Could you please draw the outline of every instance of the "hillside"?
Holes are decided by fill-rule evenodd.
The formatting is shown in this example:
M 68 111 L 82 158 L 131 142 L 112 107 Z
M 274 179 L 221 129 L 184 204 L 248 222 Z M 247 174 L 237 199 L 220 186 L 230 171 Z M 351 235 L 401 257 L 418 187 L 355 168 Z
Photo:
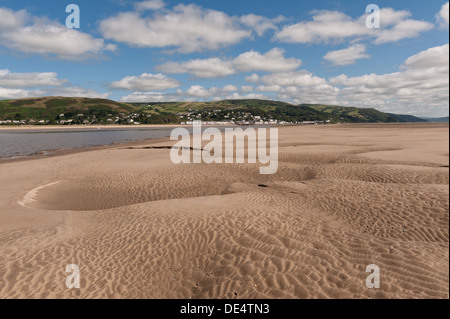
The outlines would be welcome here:
M 295 105 L 283 102 L 266 100 L 229 100 L 210 102 L 173 102 L 151 103 L 122 103 L 104 99 L 56 97 L 46 97 L 42 98 L 36 98 L 0 101 L 0 120 L 10 120 L 25 123 L 36 123 L 40 120 L 50 124 L 124 124 L 128 123 L 157 124 L 178 123 L 195 119 L 200 119 L 206 121 L 229 121 L 244 122 L 256 120 L 265 121 L 275 120 L 288 122 L 317 121 L 328 121 L 332 123 L 420 122 L 427 121 L 410 115 L 400 115 L 384 113 L 374 109 L 308 104 Z
M 145 112 L 153 113 L 164 112 L 168 112 L 174 114 L 179 113 L 183 113 L 187 111 L 196 113 L 218 110 L 236 110 L 265 118 L 271 118 L 288 122 L 305 121 L 324 121 L 329 120 L 333 123 L 341 122 L 346 123 L 367 123 L 382 122 L 386 123 L 405 122 L 426 122 L 425 120 L 409 115 L 400 115 L 384 113 L 373 109 L 350 107 L 306 104 L 294 105 L 288 103 L 268 100 L 226 100 L 215 102 L 188 102 L 158 103 L 133 103 L 134 106 L 140 108 Z
M 87 116 L 101 116 L 109 114 L 129 113 L 136 110 L 132 105 L 117 102 L 105 99 L 79 98 L 53 97 L 44 97 L 42 98 L 36 98 L 12 100 L 4 100 L 0 101 L 0 119 L 14 119 L 18 120 L 25 119 L 42 119 L 53 120 L 58 118 L 60 114 L 64 113 L 69 115 L 83 113 Z
M 342 107 L 340 106 L 318 105 L 305 105 L 331 116 L 338 117 L 343 121 L 353 123 L 376 122 L 390 123 L 401 122 L 426 122 L 426 121 L 417 117 L 412 116 L 408 115 L 400 115 L 388 113 L 384 113 L 370 108 Z
M 284 102 L 265 100 L 225 100 L 214 102 L 185 102 L 163 103 L 133 103 L 135 107 L 140 108 L 143 112 L 151 114 L 164 112 L 174 114 L 191 114 L 192 117 L 200 114 L 202 119 L 213 120 L 225 120 L 227 115 L 235 116 L 236 120 L 244 120 L 247 113 L 253 116 L 259 116 L 266 119 L 276 119 L 280 121 L 292 122 L 301 121 L 324 121 L 330 119 L 328 115 L 309 107 L 297 106 Z

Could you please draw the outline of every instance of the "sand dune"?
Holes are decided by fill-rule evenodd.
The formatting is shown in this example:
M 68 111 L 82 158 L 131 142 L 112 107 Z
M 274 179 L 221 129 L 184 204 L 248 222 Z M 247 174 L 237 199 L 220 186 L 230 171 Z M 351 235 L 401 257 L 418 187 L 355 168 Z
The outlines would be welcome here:
M 169 157 L 169 141 L 149 142 L 134 148 L 119 147 L 35 160 L 0 164 L 0 298 L 334 298 L 449 298 L 449 186 L 448 127 L 390 126 L 363 126 L 290 127 L 280 129 L 280 162 L 276 175 L 259 175 L 259 165 L 245 164 L 171 164 Z M 81 271 L 81 289 L 70 290 L 65 287 L 66 264 L 78 264 Z M 376 263 L 381 269 L 381 289 L 366 289 L 366 267 Z

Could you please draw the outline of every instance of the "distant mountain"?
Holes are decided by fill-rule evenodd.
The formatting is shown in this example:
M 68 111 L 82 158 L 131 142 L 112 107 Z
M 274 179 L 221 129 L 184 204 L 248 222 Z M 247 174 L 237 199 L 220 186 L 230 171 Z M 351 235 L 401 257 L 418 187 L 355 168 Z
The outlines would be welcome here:
M 329 121 L 333 123 L 375 123 L 426 122 L 426 120 L 408 115 L 401 115 L 384 113 L 373 109 L 311 104 L 304 104 L 296 105 L 277 101 L 250 99 L 203 102 L 121 103 L 105 99 L 91 98 L 45 97 L 13 100 L 0 100 L 0 120 L 16 120 L 27 121 L 31 119 L 38 120 L 48 120 L 51 125 L 70 119 L 70 123 L 131 123 L 135 122 L 152 124 L 167 123 L 179 123 L 193 118 L 214 121 L 232 120 L 233 119 L 247 121 L 252 118 L 271 119 L 288 122 L 311 121 Z M 130 112 L 136 115 L 129 117 Z
M 388 114 L 396 118 L 397 118 L 399 122 L 411 122 L 420 123 L 427 122 L 427 121 L 421 118 L 415 116 L 409 115 L 390 114 Z
M 442 123 L 449 122 L 449 117 L 447 116 L 448 117 L 436 118 L 422 118 L 426 121 L 429 122 Z
M 371 108 L 341 107 L 343 106 L 317 105 L 305 105 L 313 108 L 326 114 L 339 117 L 342 121 L 346 122 L 355 123 L 372 123 L 381 122 L 385 123 L 406 122 L 427 122 L 422 119 L 413 116 L 407 115 L 401 115 L 386 113 L 381 112 Z

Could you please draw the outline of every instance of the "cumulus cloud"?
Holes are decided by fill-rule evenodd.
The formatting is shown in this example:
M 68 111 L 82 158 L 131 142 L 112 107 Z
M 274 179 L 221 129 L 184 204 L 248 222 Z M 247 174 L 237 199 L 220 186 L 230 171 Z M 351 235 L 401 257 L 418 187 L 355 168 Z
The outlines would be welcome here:
M 167 102 L 178 101 L 180 100 L 178 95 L 176 94 L 170 94 L 158 92 L 133 92 L 132 94 L 122 97 L 120 101 L 122 102 L 129 103 L 133 102 L 137 103 L 142 102 L 140 103 L 151 102 Z
M 222 90 L 224 92 L 234 92 L 240 90 L 234 85 L 227 85 L 223 87 Z
M 12 89 L 8 88 L 0 87 L 0 99 L 16 99 L 33 97 L 42 95 L 43 92 L 38 90 L 34 91 L 22 89 Z
M 233 93 L 233 94 L 226 96 L 222 99 L 228 100 L 232 100 L 249 99 L 256 99 L 265 100 L 270 99 L 272 98 L 267 95 L 255 93 L 247 94 Z
M 203 87 L 204 86 L 197 85 L 193 85 L 195 86 L 192 86 L 185 92 L 188 96 L 195 97 L 205 98 L 210 97 L 208 98 L 215 97 L 223 97 L 224 94 L 227 94 L 231 92 L 239 91 L 239 89 L 234 85 L 227 85 L 222 88 L 218 88 L 214 87 L 208 89 Z M 179 92 L 180 95 L 183 92 Z
M 170 89 L 179 87 L 181 84 L 180 82 L 174 79 L 168 77 L 162 74 L 150 74 L 144 73 L 139 76 L 128 76 L 116 82 L 112 82 L 109 86 L 114 89 L 120 89 L 124 90 L 145 92 L 146 91 L 154 91 Z
M 274 19 L 269 19 L 269 18 L 253 14 L 249 14 L 241 17 L 240 20 L 242 24 L 253 29 L 258 36 L 263 36 L 267 30 L 277 30 L 278 28 L 276 25 L 281 22 L 285 19 L 282 15 Z
M 440 11 L 436 16 L 437 22 L 440 28 L 444 29 L 449 27 L 449 1 L 442 6 L 442 7 Z
M 295 24 L 286 26 L 280 31 L 275 34 L 275 39 L 282 42 L 295 43 L 312 43 L 329 42 L 332 40 L 342 40 L 347 38 L 365 35 L 367 34 L 367 29 L 365 25 L 340 12 L 334 11 L 319 11 L 312 17 L 312 21 L 302 22 Z
M 417 20 L 407 19 L 408 20 L 401 21 L 396 24 L 391 28 L 387 29 L 381 29 L 381 30 L 375 41 L 375 44 L 380 44 L 390 42 L 395 42 L 404 39 L 418 37 L 422 33 L 430 30 L 434 27 L 432 23 Z
M 246 76 L 245 78 L 246 82 L 251 83 L 256 83 L 260 81 L 260 76 L 257 74 L 253 74 L 249 76 Z
M 380 10 L 381 29 L 368 29 L 365 23 L 367 14 L 355 19 L 341 12 L 335 11 L 316 11 L 311 21 L 302 22 L 286 26 L 276 33 L 274 38 L 279 41 L 290 43 L 320 43 L 341 42 L 348 40 L 363 38 L 375 38 L 375 44 L 398 41 L 402 39 L 415 37 L 433 28 L 433 24 L 426 22 L 417 20 L 409 19 L 410 13 L 406 11 L 396 11 L 390 8 L 384 8 Z
M 92 89 L 80 87 L 70 87 L 48 88 L 39 89 L 35 90 L 21 89 L 12 89 L 8 88 L 0 87 L 0 99 L 15 99 L 48 96 L 73 97 L 107 98 L 112 94 L 110 93 L 100 93 Z
M 45 18 L 38 18 L 30 16 L 24 11 L 14 11 L 0 7 L 0 44 L 14 50 L 29 54 L 38 54 L 46 56 L 54 56 L 62 59 L 73 60 L 87 59 L 100 56 L 106 51 L 116 51 L 116 46 L 112 44 L 106 44 L 103 39 L 97 39 L 86 33 L 81 32 L 74 29 L 69 29 L 57 22 L 51 21 Z
M 205 89 L 205 88 L 199 85 L 194 85 L 196 86 L 191 86 L 186 92 L 188 95 L 198 97 L 211 97 L 213 93 L 212 94 L 212 90 Z M 213 91 L 215 91 L 214 89 Z
M 177 74 L 188 73 L 196 77 L 201 78 L 210 78 L 225 77 L 233 74 L 236 72 L 232 65 L 229 61 L 224 61 L 218 58 L 211 58 L 207 59 L 198 59 L 192 60 L 185 62 L 180 63 L 174 62 L 169 62 L 164 64 L 157 67 L 157 69 L 163 72 L 170 74 Z
M 357 62 L 357 60 L 361 59 L 370 58 L 370 57 L 366 52 L 366 46 L 362 44 L 357 44 L 345 49 L 328 52 L 324 57 L 324 59 L 336 66 L 341 66 L 353 64 Z
M 301 66 L 302 62 L 301 60 L 294 58 L 285 58 L 284 55 L 285 51 L 279 48 L 275 48 L 262 55 L 260 52 L 251 51 L 247 52 L 240 55 L 233 60 L 233 64 L 236 69 L 243 72 L 261 71 L 272 72 L 280 72 L 291 71 L 296 69 Z
M 179 63 L 175 62 L 169 62 L 157 67 L 158 70 L 170 74 L 175 74 L 188 73 L 200 78 L 208 78 L 225 77 L 240 72 L 262 71 L 269 72 L 278 72 L 291 71 L 296 69 L 302 64 L 301 60 L 294 58 L 285 58 L 283 49 L 275 48 L 264 54 L 254 51 L 250 51 L 242 54 L 232 60 L 224 60 L 217 58 L 201 59 L 197 59 Z
M 280 86 L 291 86 L 308 87 L 318 85 L 326 84 L 326 80 L 317 76 L 315 76 L 311 73 L 305 70 L 300 71 L 269 74 L 262 77 L 261 81 L 265 84 L 269 86 L 279 85 Z
M 61 86 L 69 81 L 64 80 L 58 79 L 58 74 L 53 72 L 37 73 L 13 73 L 6 69 L 0 71 L 0 86 L 7 88 L 29 88 L 42 87 Z
M 28 73 L 15 73 L 5 69 L 0 70 L 0 99 L 14 99 L 35 97 L 48 96 L 82 97 L 103 98 L 107 98 L 112 94 L 108 93 L 100 93 L 92 89 L 74 86 L 67 86 L 70 84 L 68 80 L 58 78 L 58 74 L 54 72 L 44 72 L 40 73 L 36 72 Z
M 225 99 L 227 95 L 231 93 L 239 90 L 236 86 L 232 85 L 227 85 L 221 88 L 214 87 L 206 88 L 200 85 L 193 85 L 184 91 L 180 89 L 173 93 L 169 92 L 133 92 L 132 94 L 122 97 L 121 100 L 123 102 L 160 102 L 183 101 L 215 100 Z
M 105 99 L 110 97 L 111 93 L 107 92 L 108 93 L 100 93 L 93 89 L 81 87 L 63 87 L 61 88 L 52 88 L 44 90 L 42 95 L 41 93 L 39 96 L 45 95 L 46 96 L 75 97 L 98 98 L 103 98 Z
M 15 11 L 11 10 L 7 8 L 0 8 L 0 30 L 6 31 L 4 30 L 12 29 L 24 26 L 26 22 L 28 19 L 28 15 L 25 10 Z
M 447 44 L 442 46 L 428 49 L 408 58 L 398 72 L 383 74 L 371 74 L 355 77 L 350 77 L 343 75 L 330 79 L 330 83 L 341 88 L 339 96 L 341 104 L 349 104 L 358 106 L 373 107 L 385 111 L 422 115 L 429 115 L 431 110 L 435 113 L 438 112 L 443 115 L 448 114 L 449 90 L 449 46 Z
M 134 5 L 135 9 L 139 11 L 152 10 L 157 10 L 161 9 L 165 7 L 165 3 L 161 0 L 150 0 L 148 1 L 136 2 Z
M 408 69 L 417 69 L 432 68 L 434 67 L 439 68 L 443 67 L 448 66 L 449 62 L 449 44 L 445 44 L 445 45 L 428 49 L 410 57 L 407 59 L 403 67 L 403 68 Z
M 178 5 L 164 14 L 156 14 L 152 16 L 143 17 L 139 13 L 133 12 L 125 12 L 101 21 L 100 26 L 100 30 L 104 37 L 128 44 L 133 46 L 144 47 L 156 47 L 160 48 L 171 47 L 177 48 L 179 52 L 188 53 L 198 51 L 213 50 L 239 43 L 244 39 L 250 37 L 252 32 L 241 27 L 236 18 L 219 11 L 204 9 L 195 5 Z

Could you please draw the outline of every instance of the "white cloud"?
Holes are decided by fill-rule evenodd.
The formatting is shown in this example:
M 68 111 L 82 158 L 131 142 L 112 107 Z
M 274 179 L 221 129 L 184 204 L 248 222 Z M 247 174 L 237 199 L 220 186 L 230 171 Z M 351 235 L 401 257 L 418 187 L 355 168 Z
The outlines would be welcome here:
M 137 103 L 142 102 L 165 102 L 178 101 L 180 100 L 178 96 L 178 95 L 169 94 L 158 92 L 133 92 L 132 94 L 122 97 L 120 101 L 125 103 L 130 102 L 128 103 L 135 102 Z
M 255 83 L 260 81 L 260 78 L 258 74 L 253 74 L 250 76 L 245 77 L 246 82 L 251 83 Z
M 204 87 L 197 85 L 193 86 L 191 86 L 186 92 L 188 95 L 198 97 L 211 97 L 212 95 L 212 94 L 211 90 L 205 89 Z
M 226 92 L 232 92 L 239 91 L 239 89 L 234 85 L 227 85 L 221 89 L 223 90 L 221 91 Z
M 22 89 L 12 89 L 0 87 L 0 99 L 16 99 L 33 97 L 42 94 L 42 91 L 33 91 Z
M 240 55 L 233 60 L 224 60 L 217 58 L 201 59 L 197 59 L 179 63 L 175 62 L 168 62 L 157 67 L 158 70 L 170 74 L 175 74 L 188 73 L 196 77 L 203 78 L 210 78 L 225 77 L 240 72 L 260 71 L 273 72 L 278 72 L 291 71 L 296 69 L 301 65 L 302 61 L 295 58 L 285 58 L 283 49 L 275 48 L 264 54 L 253 51 L 246 52 Z
M 239 89 L 234 85 L 227 85 L 222 88 L 218 88 L 214 87 L 207 89 L 202 86 L 198 85 L 194 85 L 189 88 L 185 93 L 189 96 L 194 97 L 204 98 L 219 97 L 223 96 L 223 94 L 226 94 L 232 92 L 239 91 Z M 179 92 L 180 95 L 182 95 L 182 92 Z
M 12 29 L 24 26 L 28 17 L 28 16 L 25 10 L 15 11 L 13 11 L 7 8 L 0 8 L 0 30 L 3 30 Z
M 410 69 L 416 69 L 431 68 L 435 67 L 437 68 L 444 67 L 449 64 L 449 44 L 445 45 L 431 48 L 427 50 L 421 52 L 408 58 L 404 64 L 403 68 Z
M 139 76 L 128 76 L 118 81 L 111 83 L 109 86 L 114 89 L 119 89 L 133 91 L 139 91 L 143 92 L 148 91 L 154 91 L 170 89 L 175 88 L 181 86 L 180 82 L 174 79 L 168 77 L 162 74 L 150 74 L 144 73 Z
M 391 8 L 382 8 L 380 11 L 380 22 L 381 26 L 389 26 L 396 25 L 399 21 L 403 21 L 408 18 L 411 17 L 411 13 L 408 11 L 402 10 L 398 10 L 398 11 Z M 365 23 L 365 18 L 364 20 L 360 19 Z
M 276 25 L 278 23 L 284 20 L 284 17 L 281 16 L 275 19 L 269 19 L 269 18 L 253 14 L 249 14 L 241 17 L 240 20 L 242 24 L 254 30 L 258 36 L 263 36 L 267 30 L 276 30 L 278 29 Z
M 339 97 L 340 104 L 367 107 L 374 107 L 382 111 L 422 115 L 439 114 L 444 115 L 448 114 L 449 92 L 449 46 L 447 44 L 442 46 L 428 49 L 408 58 L 398 72 L 386 74 L 371 74 L 355 77 L 350 77 L 343 75 L 330 79 L 330 84 L 341 87 Z
M 9 70 L 5 69 L 0 71 L 0 86 L 7 88 L 27 88 L 42 87 L 61 86 L 65 83 L 67 83 L 67 80 L 58 79 L 57 73 L 52 72 L 38 73 L 11 73 Z
M 136 2 L 134 5 L 135 9 L 139 11 L 152 10 L 157 10 L 161 9 L 165 7 L 165 3 L 161 0 L 150 0 L 148 1 Z
M 418 37 L 423 32 L 431 30 L 434 26 L 429 22 L 407 19 L 408 20 L 401 21 L 396 24 L 392 28 L 388 29 L 381 29 L 380 33 L 375 41 L 375 44 L 380 44 L 390 42 L 395 42 L 403 39 L 412 38 Z
M 366 53 L 366 49 L 365 45 L 361 44 L 357 44 L 348 48 L 340 50 L 328 52 L 324 57 L 324 59 L 332 63 L 333 65 L 338 66 L 348 65 L 356 63 L 358 59 L 369 58 L 371 57 Z
M 304 70 L 299 71 L 269 74 L 262 77 L 262 82 L 269 86 L 277 85 L 282 86 L 293 86 L 306 87 L 318 85 L 326 84 L 327 81 L 325 79 L 315 76 L 311 73 Z
M 0 27 L 0 44 L 14 50 L 30 54 L 38 54 L 46 56 L 55 56 L 62 59 L 75 60 L 86 59 L 100 56 L 106 51 L 114 51 L 117 46 L 110 44 L 106 44 L 103 39 L 96 39 L 87 33 L 83 33 L 74 29 L 70 29 L 56 22 L 51 21 L 45 18 L 37 18 L 27 15 L 24 10 L 15 12 L 8 9 L 0 9 Z
M 239 90 L 236 86 L 232 85 L 227 85 L 222 88 L 213 87 L 209 88 L 206 88 L 200 85 L 193 85 L 185 91 L 178 89 L 175 93 L 157 92 L 135 92 L 129 95 L 122 97 L 121 100 L 123 102 L 158 102 L 181 101 L 188 101 L 211 100 L 219 100 L 224 99 L 226 95 Z
M 283 87 L 281 85 L 277 85 L 275 84 L 273 85 L 268 85 L 270 86 L 262 85 L 258 86 L 256 89 L 256 91 L 265 92 L 279 92 L 281 91 Z
M 82 97 L 103 98 L 107 98 L 112 94 L 108 93 L 100 93 L 92 89 L 79 87 L 64 86 L 70 82 L 63 79 L 59 79 L 57 73 L 53 72 L 33 73 L 14 73 L 6 69 L 0 70 L 0 99 L 14 99 L 34 97 L 49 96 Z M 33 88 L 40 88 L 38 89 L 31 89 Z
M 188 73 L 196 77 L 203 78 L 211 78 L 224 77 L 236 73 L 232 65 L 229 61 L 224 61 L 218 58 L 210 58 L 208 59 L 198 59 L 180 63 L 174 62 L 169 62 L 164 64 L 157 67 L 157 69 L 163 72 L 170 74 L 177 74 Z
M 112 94 L 108 93 L 100 93 L 92 89 L 79 87 L 71 87 L 49 88 L 36 90 L 18 89 L 12 89 L 8 88 L 0 87 L 0 99 L 15 99 L 37 97 L 48 96 L 71 97 L 77 97 L 100 98 L 107 98 Z
M 234 93 L 232 94 L 227 96 L 222 99 L 227 100 L 231 100 L 250 99 L 259 99 L 263 100 L 272 99 L 268 96 L 263 94 L 258 94 L 254 93 L 248 94 L 243 95 L 239 93 Z
M 335 11 L 318 11 L 313 17 L 313 21 L 302 22 L 295 24 L 286 26 L 280 31 L 276 33 L 275 38 L 276 39 L 283 42 L 294 43 L 317 43 L 335 41 L 340 41 L 347 38 L 365 35 L 367 34 L 367 29 L 365 25 L 357 21 L 353 20 L 348 16 L 343 13 Z
M 195 5 L 177 5 L 174 9 L 164 14 L 157 14 L 147 17 L 142 17 L 138 13 L 132 12 L 121 13 L 100 22 L 100 30 L 105 38 L 111 39 L 131 45 L 141 47 L 173 47 L 178 48 L 178 52 L 189 53 L 197 51 L 214 50 L 236 44 L 251 36 L 251 31 L 243 29 L 238 23 L 238 19 L 230 16 L 222 12 L 204 9 Z
M 62 88 L 53 88 L 45 90 L 44 91 L 42 95 L 49 96 L 71 97 L 75 97 L 98 98 L 102 98 L 106 99 L 110 97 L 111 93 L 107 92 L 108 93 L 100 93 L 95 90 L 87 88 L 79 87 L 64 87 Z
M 301 66 L 302 62 L 301 60 L 294 58 L 285 58 L 284 53 L 285 51 L 279 48 L 274 48 L 266 53 L 262 54 L 258 52 L 252 51 L 241 54 L 237 58 L 233 60 L 233 64 L 236 69 L 243 72 L 259 71 L 274 72 L 282 72 L 291 71 L 296 69 Z
M 417 37 L 422 33 L 428 31 L 433 28 L 433 24 L 419 20 L 407 19 L 411 14 L 406 11 L 396 11 L 390 8 L 384 8 L 380 10 L 381 29 L 368 29 L 365 24 L 367 14 L 355 19 L 341 12 L 335 11 L 316 11 L 312 18 L 312 21 L 308 21 L 286 26 L 280 31 L 275 34 L 275 39 L 282 42 L 293 43 L 339 43 L 345 40 L 353 40 L 363 38 L 375 38 L 375 44 L 398 41 L 403 39 Z
M 442 6 L 442 7 L 440 11 L 436 16 L 437 22 L 440 28 L 444 29 L 449 28 L 449 1 Z

